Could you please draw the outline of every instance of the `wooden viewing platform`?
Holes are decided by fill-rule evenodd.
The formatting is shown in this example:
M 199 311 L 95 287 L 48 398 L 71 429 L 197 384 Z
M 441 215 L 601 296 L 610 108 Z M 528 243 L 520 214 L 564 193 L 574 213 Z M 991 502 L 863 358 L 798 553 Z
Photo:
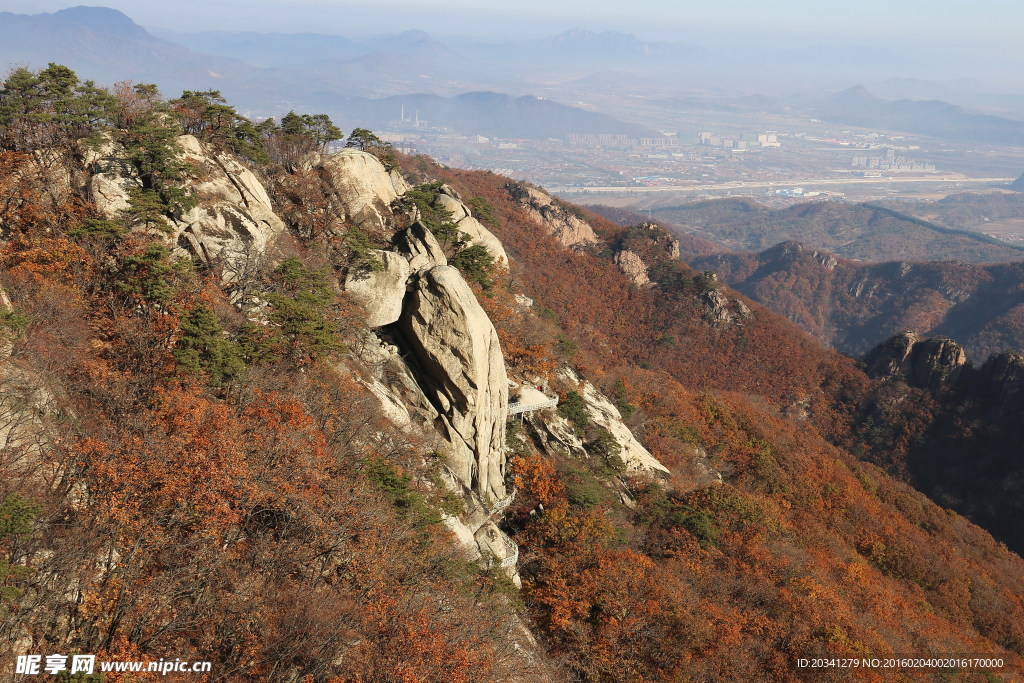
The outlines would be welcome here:
M 510 416 L 542 409 L 557 406 L 558 402 L 558 397 L 548 399 L 544 401 L 534 402 L 510 402 L 508 405 L 508 415 Z

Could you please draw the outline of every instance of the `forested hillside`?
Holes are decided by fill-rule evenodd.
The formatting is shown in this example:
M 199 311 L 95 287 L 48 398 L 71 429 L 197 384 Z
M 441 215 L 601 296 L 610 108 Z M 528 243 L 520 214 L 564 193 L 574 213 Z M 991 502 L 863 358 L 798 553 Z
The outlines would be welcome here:
M 591 215 L 587 218 L 608 245 L 604 250 L 561 250 L 541 226 L 522 220 L 523 205 L 512 200 L 516 186 L 493 174 L 449 170 L 421 161 L 420 172 L 436 174 L 464 192 L 485 198 L 496 213 L 495 230 L 509 249 L 513 276 L 530 296 L 551 310 L 563 330 L 577 342 L 574 365 L 627 386 L 642 421 L 632 423 L 655 455 L 673 469 L 666 513 L 632 515 L 629 533 L 647 539 L 639 547 L 654 561 L 662 580 L 674 583 L 687 575 L 693 600 L 701 600 L 700 575 L 722 576 L 709 567 L 723 561 L 733 574 L 730 598 L 704 610 L 730 610 L 731 619 L 764 619 L 766 631 L 750 625 L 735 636 L 758 664 L 720 669 L 714 675 L 755 677 L 766 669 L 783 680 L 793 675 L 782 659 L 760 649 L 766 637 L 776 651 L 800 650 L 816 640 L 767 626 L 782 616 L 748 602 L 759 592 L 746 582 L 758 584 L 768 604 L 789 604 L 795 598 L 784 575 L 791 570 L 839 599 L 831 606 L 854 621 L 841 620 L 842 639 L 875 638 L 843 606 L 853 596 L 834 577 L 852 569 L 837 558 L 862 558 L 873 579 L 896 578 L 923 586 L 950 586 L 937 577 L 925 578 L 904 562 L 931 562 L 936 554 L 924 547 L 903 545 L 933 523 L 958 519 L 950 510 L 924 521 L 915 515 L 938 508 L 909 488 L 850 454 L 851 450 L 898 473 L 931 418 L 933 406 L 924 392 L 904 385 L 872 385 L 849 360 L 822 349 L 764 309 L 753 307 L 753 317 L 718 317 L 712 291 L 722 291 L 707 274 L 693 271 L 673 259 L 647 254 L 653 288 L 611 287 L 616 278 L 606 259 L 614 251 L 628 246 L 640 252 L 651 238 L 648 228 L 623 230 Z M 723 487 L 695 487 L 690 459 L 693 452 L 708 452 L 725 477 Z M 579 646 L 580 636 L 569 637 L 569 622 L 557 623 L 566 653 Z M 563 587 L 582 567 L 570 552 Z M 774 526 L 761 514 L 777 515 L 781 536 L 767 530 Z M 824 562 L 819 571 L 809 568 L 807 551 Z M 823 634 L 836 624 L 827 620 L 812 628 Z M 658 547 L 673 537 L 686 547 Z M 623 336 L 609 339 L 602 330 L 623 330 Z M 876 611 L 870 619 L 880 628 L 884 621 Z M 675 523 L 659 518 L 674 509 Z M 653 347 L 643 337 L 658 331 Z M 854 600 L 854 613 L 869 604 Z M 540 480 L 544 491 L 555 482 Z M 860 639 L 853 649 L 870 646 Z
M 994 353 L 1024 349 L 1024 261 L 981 266 L 960 261 L 919 262 L 905 261 L 868 264 L 837 257 L 829 253 L 810 249 L 798 242 L 786 242 L 758 254 L 728 253 L 690 260 L 695 267 L 715 271 L 723 281 L 789 319 L 814 336 L 842 352 L 858 357 L 899 331 L 912 330 L 925 335 L 944 335 L 960 341 L 970 358 L 980 363 Z
M 982 234 L 945 226 L 910 216 L 895 209 L 873 204 L 854 204 L 832 201 L 799 204 L 783 209 L 771 209 L 745 198 L 702 201 L 686 205 L 659 209 L 657 218 L 688 234 L 720 244 L 731 250 L 760 251 L 785 241 L 799 241 L 811 248 L 825 250 L 846 258 L 874 262 L 897 260 L 931 261 L 958 260 L 974 263 L 999 263 L 1020 260 L 1024 255 L 1024 248 L 1001 242 Z
M 868 373 L 887 382 L 895 391 L 907 391 L 905 384 L 925 390 L 931 395 L 931 416 L 925 428 L 920 430 L 906 457 L 886 463 L 891 471 L 902 475 L 941 504 L 957 509 L 991 531 L 1019 553 L 1024 549 L 1024 531 L 1018 522 L 1024 509 L 1024 498 L 1020 495 L 1024 474 L 1024 459 L 1020 458 L 1021 426 L 1019 416 L 1024 408 L 1024 359 L 1018 351 L 995 354 L 983 363 L 970 363 L 961 346 L 951 339 L 943 337 L 923 338 L 913 333 L 903 333 L 888 340 L 871 351 L 864 360 Z M 864 431 L 883 434 L 887 428 L 883 422 L 873 421 Z
M 936 412 L 935 395 L 903 383 L 874 379 L 782 318 L 678 260 L 679 245 L 658 225 L 618 226 L 503 176 L 441 167 L 425 157 L 402 157 L 365 129 L 350 131 L 343 152 L 325 154 L 327 143 L 346 138 L 325 115 L 290 113 L 279 121 L 249 122 L 214 92 L 186 92 L 170 101 L 145 84 L 97 88 L 55 64 L 43 72 L 13 71 L 0 88 L 0 284 L 2 291 L 0 505 L 0 648 L 5 662 L 28 652 L 93 652 L 101 659 L 210 659 L 209 681 L 476 680 L 848 680 L 795 666 L 798 657 L 993 655 L 1005 662 L 993 675 L 1018 675 L 1024 654 L 1024 560 L 978 526 L 899 480 L 899 468 Z M 892 680 L 909 672 L 866 672 L 868 680 Z M 961 680 L 983 680 L 984 673 L 962 670 Z
M 1024 195 L 1019 191 L 1024 185 L 1019 179 L 1009 186 L 1010 190 L 1001 190 L 985 192 L 966 192 L 954 194 L 935 201 L 905 202 L 882 202 L 887 206 L 919 218 L 946 226 L 1004 236 L 1007 241 L 1015 241 L 1024 223 Z

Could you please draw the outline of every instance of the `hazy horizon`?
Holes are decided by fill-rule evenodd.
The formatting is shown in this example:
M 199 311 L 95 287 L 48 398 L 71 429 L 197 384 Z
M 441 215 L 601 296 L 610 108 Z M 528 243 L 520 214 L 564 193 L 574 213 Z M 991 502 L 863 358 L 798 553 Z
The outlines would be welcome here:
M 896 5 L 878 0 L 865 0 L 855 5 L 824 7 L 819 5 L 809 10 L 806 3 L 786 0 L 768 5 L 751 0 L 733 0 L 710 7 L 702 5 L 683 6 L 664 0 L 637 0 L 624 9 L 622 3 L 609 0 L 564 0 L 556 5 L 540 0 L 524 0 L 511 6 L 481 8 L 480 4 L 450 0 L 432 3 L 428 8 L 410 0 L 378 4 L 371 9 L 355 9 L 355 3 L 332 0 L 298 0 L 285 5 L 275 0 L 183 0 L 173 5 L 153 1 L 106 0 L 88 5 L 119 9 L 141 25 L 179 32 L 217 31 L 308 32 L 362 37 L 418 29 L 439 36 L 518 40 L 546 37 L 576 28 L 597 31 L 624 31 L 648 41 L 680 40 L 684 42 L 754 42 L 787 44 L 796 38 L 857 44 L 897 40 L 902 45 L 934 45 L 935 41 L 950 41 L 949 49 L 980 48 L 1012 59 L 1021 57 L 1016 28 L 1024 21 L 1024 5 L 996 0 L 978 0 L 970 8 L 909 0 Z M 0 3 L 0 11 L 33 14 L 56 11 L 83 4 L 56 0 L 8 0 Z
M 152 32 L 174 42 L 178 34 L 212 32 L 319 33 L 359 40 L 420 29 L 457 52 L 472 53 L 474 46 L 547 38 L 575 29 L 629 33 L 644 42 L 675 42 L 707 52 L 708 59 L 691 65 L 687 78 L 704 81 L 697 87 L 738 94 L 840 91 L 853 85 L 918 80 L 958 89 L 963 104 L 968 104 L 970 92 L 1024 96 L 1024 53 L 1014 33 L 1024 19 L 1024 5 L 995 0 L 982 0 L 971 7 L 910 0 L 893 7 L 878 0 L 867 0 L 854 6 L 817 6 L 808 11 L 806 3 L 784 0 L 767 6 L 751 0 L 733 0 L 713 7 L 697 5 L 682 6 L 662 0 L 638 0 L 627 7 L 607 0 L 565 0 L 557 4 L 525 0 L 513 6 L 489 7 L 453 0 L 439 2 L 427 7 L 409 0 L 401 0 L 363 9 L 354 3 L 335 0 L 299 0 L 286 4 L 269 0 L 184 0 L 174 5 L 149 1 L 105 0 L 89 5 L 115 8 Z M 26 14 L 48 13 L 79 5 L 65 0 L 0 0 L 0 10 Z M 937 90 L 923 96 L 956 99 L 956 95 Z M 898 84 L 888 95 L 900 95 Z

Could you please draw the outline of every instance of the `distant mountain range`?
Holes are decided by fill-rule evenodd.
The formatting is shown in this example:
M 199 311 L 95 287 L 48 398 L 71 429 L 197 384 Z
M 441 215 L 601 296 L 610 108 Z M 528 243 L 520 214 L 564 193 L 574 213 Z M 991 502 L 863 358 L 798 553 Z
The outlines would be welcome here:
M 583 69 L 590 73 L 611 69 L 643 68 L 648 69 L 670 69 L 699 62 L 710 55 L 705 49 L 683 43 L 643 41 L 631 34 L 614 31 L 597 32 L 580 29 L 574 29 L 544 39 L 502 43 L 479 43 L 467 45 L 466 49 L 472 54 L 509 64 L 516 64 L 530 68 L 543 67 L 561 69 Z
M 843 257 L 874 262 L 896 259 L 915 260 L 942 260 L 955 259 L 979 263 L 995 263 L 1024 259 L 1024 248 L 1013 246 L 979 233 L 945 227 L 877 204 L 855 204 L 834 201 L 799 204 L 782 209 L 773 209 L 747 199 L 724 199 L 704 201 L 686 205 L 659 209 L 654 216 L 685 232 L 722 245 L 727 249 L 761 251 L 784 241 L 797 240 L 811 248 L 828 250 Z
M 9 66 L 20 65 L 39 67 L 51 62 L 63 63 L 73 67 L 83 75 L 107 84 L 117 80 L 145 77 L 150 80 L 158 80 L 170 87 L 189 81 L 200 87 L 210 82 L 227 79 L 242 80 L 252 75 L 253 68 L 236 61 L 197 54 L 181 46 L 155 38 L 119 11 L 103 8 L 76 7 L 51 14 L 25 15 L 0 12 L 0 62 Z
M 660 109 L 652 118 L 671 128 L 679 113 L 687 110 L 792 113 L 798 111 L 839 123 L 934 136 L 954 141 L 1024 144 L 1024 121 L 972 113 L 942 101 L 883 100 L 858 87 L 821 100 L 808 95 L 737 96 L 728 90 L 785 73 L 811 75 L 851 54 L 849 46 L 816 46 L 807 52 L 761 48 L 714 52 L 685 42 L 648 42 L 624 32 L 575 29 L 538 40 L 454 39 L 444 42 L 417 30 L 362 39 L 315 33 L 194 32 L 184 33 L 145 29 L 117 10 L 100 7 L 76 7 L 49 14 L 0 14 L 0 65 L 42 67 L 51 61 L 66 64 L 83 76 L 107 85 L 121 79 L 157 83 L 167 95 L 185 90 L 220 89 L 240 110 L 253 117 L 278 116 L 290 110 L 328 113 L 344 125 L 379 126 L 395 120 L 396 97 L 412 97 L 430 123 L 456 132 L 513 137 L 559 137 L 566 132 L 652 134 L 651 130 L 618 120 L 610 112 L 626 117 L 650 115 L 648 104 Z M 478 95 L 491 90 L 518 97 L 542 96 L 532 100 Z M 908 92 L 919 86 L 910 80 Z
M 302 73 L 318 80 L 322 86 L 332 86 L 347 96 L 380 97 L 401 94 L 425 93 L 451 96 L 468 91 L 490 89 L 500 82 L 502 89 L 514 94 L 528 94 L 531 88 L 502 65 L 485 63 L 422 32 L 413 30 L 394 35 L 385 35 L 359 41 L 325 34 L 240 33 L 218 32 L 186 33 L 156 32 L 162 37 L 201 53 L 238 60 L 271 70 L 280 69 Z
M 973 79 L 957 79 L 946 82 L 938 82 L 912 78 L 891 78 L 865 83 L 866 89 L 876 96 L 889 99 L 939 100 L 976 111 L 1014 119 L 1024 119 L 1024 94 L 1014 94 L 1015 88 L 999 82 L 988 83 Z
M 290 110 L 330 113 L 343 127 L 382 127 L 398 118 L 403 104 L 433 125 L 459 132 L 516 138 L 557 138 L 571 132 L 643 135 L 657 135 L 653 130 L 598 113 L 558 103 L 550 99 L 483 92 L 479 84 L 496 80 L 473 75 L 488 71 L 471 67 L 474 62 L 421 32 L 412 31 L 359 43 L 337 36 L 306 34 L 203 33 L 172 36 L 181 43 L 155 36 L 121 12 L 107 8 L 77 7 L 50 14 L 23 15 L 0 13 L 0 65 L 42 67 L 52 61 L 70 66 L 81 76 L 108 85 L 127 78 L 135 82 L 154 82 L 171 97 L 184 90 L 217 89 L 251 117 L 278 116 Z M 453 97 L 416 92 L 447 90 Z M 370 96 L 406 92 L 383 99 Z
M 982 114 L 973 114 L 947 102 L 935 100 L 886 100 L 873 95 L 860 85 L 841 92 L 819 103 L 814 112 L 822 119 L 860 127 L 911 133 L 935 137 L 950 141 L 1022 146 L 1024 142 L 1024 121 Z
M 405 95 L 373 100 L 352 101 L 348 114 L 377 126 L 397 119 L 403 109 L 410 120 L 414 115 L 429 122 L 441 121 L 454 129 L 475 131 L 483 135 L 508 138 L 535 138 L 560 137 L 572 133 L 596 134 L 609 133 L 636 136 L 658 136 L 657 132 L 643 126 L 625 123 L 604 114 L 566 106 L 547 99 L 530 96 L 516 97 L 487 91 L 467 93 L 448 98 L 431 95 Z
M 157 32 L 160 36 L 196 51 L 237 59 L 263 67 L 303 67 L 323 61 L 343 62 L 376 53 L 399 54 L 421 53 L 425 47 L 470 59 L 499 65 L 509 73 L 542 65 L 549 69 L 577 68 L 582 67 L 591 72 L 609 68 L 658 65 L 702 58 L 708 55 L 706 50 L 685 44 L 645 42 L 630 34 L 612 31 L 598 32 L 574 29 L 544 39 L 501 42 L 467 41 L 453 47 L 439 42 L 423 31 L 411 30 L 395 35 L 385 35 L 357 41 L 338 36 L 308 33 L 303 34 L 206 32 L 192 33 Z
M 992 241 L 981 234 L 952 230 L 881 206 L 823 202 L 774 210 L 750 201 L 729 199 L 700 202 L 672 211 L 673 221 L 687 227 L 671 229 L 679 238 L 680 258 L 699 271 L 714 271 L 723 282 L 792 321 L 808 333 L 844 353 L 858 357 L 898 332 L 909 329 L 924 335 L 947 335 L 961 342 L 971 358 L 978 361 L 1008 349 L 1024 350 L 1024 249 Z M 606 206 L 587 206 L 589 210 L 625 226 L 647 222 L 648 216 Z M 871 263 L 836 255 L 850 253 L 873 256 Z M 988 199 L 987 207 L 1004 195 L 1012 200 L 1016 196 L 1006 192 Z M 756 251 L 730 251 L 721 244 Z
M 308 33 L 273 33 L 211 31 L 194 33 L 178 33 L 153 28 L 154 35 L 201 53 L 237 59 L 259 67 L 294 67 L 320 60 L 343 60 L 352 59 L 369 51 L 358 43 L 342 36 Z

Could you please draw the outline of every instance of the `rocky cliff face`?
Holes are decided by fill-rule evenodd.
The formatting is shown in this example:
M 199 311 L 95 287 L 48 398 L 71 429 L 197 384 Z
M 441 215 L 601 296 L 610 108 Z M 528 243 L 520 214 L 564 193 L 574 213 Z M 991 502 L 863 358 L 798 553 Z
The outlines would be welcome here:
M 620 271 L 639 287 L 653 284 L 652 277 L 659 277 L 658 273 L 672 272 L 677 268 L 680 257 L 680 241 L 661 225 L 649 222 L 643 222 L 628 227 L 619 234 L 611 246 L 614 253 L 613 259 Z
M 417 273 L 435 266 L 447 265 L 448 261 L 440 244 L 430 231 L 421 223 L 416 221 L 409 228 L 396 234 L 393 239 L 396 250 L 407 258 L 411 271 Z
M 943 337 L 934 337 L 917 344 L 912 352 L 912 382 L 918 386 L 936 389 L 946 384 L 954 382 L 967 361 L 966 355 L 962 347 L 953 340 Z
M 408 259 L 393 251 L 374 250 L 370 253 L 374 261 L 375 267 L 359 267 L 350 269 L 345 279 L 345 289 L 353 299 L 362 305 L 367 313 L 367 323 L 370 327 L 375 328 L 396 322 L 401 315 L 407 286 L 411 273 L 410 263 Z
M 506 497 L 504 446 L 508 398 L 506 370 L 496 331 L 458 270 L 450 266 L 436 238 L 418 220 L 393 236 L 394 249 L 372 251 L 376 266 L 350 269 L 345 282 L 345 290 L 366 309 L 370 328 L 395 327 L 395 359 L 407 355 L 412 366 L 392 375 L 391 387 L 381 384 L 375 392 L 400 424 L 410 423 L 409 408 L 434 425 L 447 445 L 448 462 L 459 484 L 474 492 L 486 504 Z M 381 163 L 370 155 L 349 153 L 323 162 L 332 175 L 331 186 L 356 220 L 384 220 L 397 196 Z M 470 219 L 469 211 L 450 191 L 439 196 L 439 202 L 461 222 Z M 499 241 L 495 250 L 506 258 Z M 411 405 L 401 408 L 411 398 Z
M 437 238 L 416 219 L 411 225 L 393 235 L 393 249 L 371 251 L 373 266 L 351 267 L 344 282 L 347 293 L 366 309 L 370 328 L 392 328 L 382 348 L 373 343 L 368 348 L 368 360 L 378 367 L 390 369 L 365 382 L 381 401 L 384 412 L 399 426 L 430 425 L 442 438 L 441 444 L 458 485 L 474 492 L 484 504 L 505 498 L 504 432 L 508 400 L 505 366 L 496 331 L 458 270 L 449 265 Z M 314 164 L 344 211 L 347 223 L 383 231 L 395 223 L 393 204 L 409 186 L 389 173 L 374 156 L 350 149 Z M 471 219 L 469 211 L 451 191 L 440 194 L 439 201 L 460 223 Z M 489 232 L 495 251 L 507 259 L 499 242 Z
M 11 357 L 14 346 L 13 333 L 7 330 L 0 330 L 0 451 L 3 455 L 4 466 L 9 473 L 36 479 L 48 486 L 57 479 L 55 468 L 45 463 L 42 456 L 60 440 L 61 431 L 59 427 L 62 412 L 54 394 L 39 375 L 18 365 Z M 14 310 L 6 292 L 0 288 L 0 315 L 11 314 Z
M 381 368 L 368 384 L 394 422 L 412 429 L 417 424 L 438 436 L 432 446 L 445 453 L 452 487 L 467 491 L 465 512 L 445 521 L 473 556 L 500 563 L 515 581 L 515 544 L 495 525 L 496 515 L 507 501 L 505 441 L 509 383 L 497 333 L 459 272 L 447 264 L 443 251 L 431 233 L 418 221 L 393 236 L 393 250 L 374 253 L 382 269 L 349 274 L 345 288 L 367 308 L 373 326 L 378 327 L 385 342 L 374 352 L 373 366 Z M 615 405 L 591 384 L 572 375 L 572 380 L 584 397 L 591 422 L 615 440 L 626 472 L 665 475 L 669 472 L 632 434 Z M 584 442 L 568 421 L 552 408 L 525 415 L 539 448 L 554 456 L 590 457 Z M 436 201 L 464 231 L 473 215 L 453 190 L 443 187 Z M 499 241 L 488 232 L 481 241 L 499 264 L 507 257 Z M 714 472 L 695 454 L 693 479 L 703 482 L 714 480 Z
M 505 497 L 504 472 L 505 423 L 508 404 L 507 375 L 496 331 L 458 271 L 450 266 L 437 266 L 427 271 L 415 281 L 399 325 L 427 379 L 424 392 L 438 412 L 443 429 L 454 450 L 450 462 L 459 481 L 474 491 L 485 501 L 494 501 Z
M 954 341 L 941 337 L 924 339 L 912 332 L 904 332 L 888 340 L 865 357 L 868 373 L 878 377 L 904 379 L 908 385 L 929 391 L 935 401 L 924 406 L 930 417 L 928 429 L 923 431 L 906 462 L 914 484 L 934 499 L 983 526 L 1018 552 L 1024 547 L 1024 534 L 1018 522 L 1024 512 L 1019 483 L 1024 481 L 1024 461 L 1020 456 L 1024 431 L 1020 417 L 1024 404 L 1024 357 L 1014 351 L 994 355 L 978 368 L 967 362 L 962 348 Z
M 864 358 L 869 374 L 876 377 L 893 378 L 901 375 L 906 376 L 911 366 L 911 355 L 915 345 L 922 340 L 917 333 L 910 331 L 905 331 L 891 338 L 879 346 Z
M 465 549 L 468 559 L 497 563 L 513 581 L 518 581 L 515 565 L 518 554 L 514 543 L 493 521 L 507 503 L 505 437 L 508 400 L 508 379 L 496 330 L 458 270 L 449 265 L 441 244 L 416 216 L 399 217 L 396 200 L 408 187 L 396 181 L 372 155 L 349 151 L 341 155 L 313 161 L 312 169 L 320 174 L 327 192 L 343 209 L 345 225 L 354 225 L 371 234 L 387 233 L 410 218 L 413 223 L 391 235 L 392 248 L 370 251 L 371 264 L 350 268 L 343 283 L 347 294 L 366 309 L 368 326 L 377 330 L 366 342 L 360 353 L 364 368 L 355 376 L 379 400 L 379 410 L 394 424 L 424 440 L 425 447 L 443 454 L 447 469 L 441 478 L 449 490 L 462 494 L 464 512 L 444 520 Z M 438 204 L 450 212 L 461 230 L 487 249 L 499 264 L 508 262 L 500 241 L 476 222 L 456 194 L 448 188 L 438 196 Z
M 993 420 L 1000 422 L 1019 422 L 1020 412 L 1024 405 L 1024 356 L 1015 352 L 1005 352 L 991 357 L 980 369 L 977 384 L 983 388 L 981 392 L 993 405 Z
M 253 173 L 228 154 L 216 152 L 192 136 L 182 136 L 177 139 L 180 158 L 193 166 L 194 172 L 186 185 L 198 201 L 195 207 L 168 220 L 170 232 L 168 241 L 205 263 L 221 265 L 224 280 L 230 282 L 253 271 L 269 243 L 285 230 L 284 223 L 275 213 L 266 190 Z M 90 181 L 90 194 L 101 214 L 110 219 L 118 219 L 128 207 L 131 189 L 141 187 L 124 162 L 123 151 L 109 144 L 95 161 Z
M 645 286 L 651 283 L 648 273 L 647 265 L 639 255 L 628 249 L 624 249 L 615 254 L 614 261 L 622 273 L 624 274 L 638 287 Z
M 463 203 L 461 197 L 449 185 L 443 185 L 436 201 L 437 205 L 450 213 L 457 226 L 468 238 L 470 245 L 479 245 L 484 247 L 492 257 L 496 265 L 508 267 L 508 257 L 500 240 L 472 215 L 470 208 Z
M 560 205 L 549 195 L 542 191 L 524 184 L 509 184 L 507 188 L 512 198 L 551 235 L 562 244 L 569 247 L 582 247 L 595 244 L 599 241 L 593 229 L 585 220 Z
M 1002 389 L 1002 393 L 1013 394 L 1021 393 L 1024 389 L 1024 356 L 1015 352 L 1005 352 L 992 357 L 981 367 L 981 374 L 985 381 Z
M 661 463 L 643 446 L 624 422 L 621 413 L 614 403 L 590 382 L 585 380 L 570 368 L 563 368 L 556 373 L 560 382 L 580 394 L 589 420 L 596 427 L 607 431 L 621 449 L 618 454 L 628 473 L 668 474 L 669 470 Z M 576 457 L 588 457 L 586 444 L 567 419 L 554 410 L 545 410 L 530 417 L 530 423 L 534 433 L 540 443 L 549 453 L 564 452 Z
M 251 261 L 264 252 L 269 242 L 284 231 L 284 224 L 274 211 L 266 190 L 252 172 L 226 154 L 217 154 L 191 136 L 183 136 L 177 140 L 184 160 L 194 165 L 198 170 L 197 179 L 188 184 L 199 200 L 198 206 L 174 220 L 179 246 L 187 249 L 205 262 L 223 261 L 225 265 L 224 277 L 230 281 L 253 267 Z
M 347 371 L 368 390 L 387 419 L 445 457 L 441 481 L 463 499 L 463 512 L 444 520 L 467 549 L 467 557 L 496 564 L 515 582 L 518 548 L 497 524 L 511 497 L 506 478 L 506 427 L 509 399 L 509 380 L 497 331 L 460 272 L 449 264 L 437 239 L 414 215 L 402 217 L 399 199 L 409 186 L 369 154 L 348 150 L 334 156 L 307 155 L 294 172 L 319 178 L 325 198 L 337 209 L 339 229 L 359 228 L 377 237 L 391 235 L 391 246 L 371 251 L 368 261 L 348 269 L 342 282 L 347 295 L 365 309 L 369 332 L 358 362 Z M 195 208 L 169 219 L 170 242 L 204 262 L 222 266 L 226 283 L 246 274 L 286 226 L 273 210 L 270 197 L 255 175 L 229 155 L 216 152 L 188 135 L 177 140 L 181 158 L 196 168 L 187 186 L 198 200 Z M 592 424 L 608 433 L 617 445 L 626 472 L 665 475 L 669 472 L 633 435 L 615 405 L 591 384 L 573 375 Z M 139 181 L 125 164 L 123 152 L 111 147 L 93 160 L 89 191 L 105 216 L 121 218 Z M 542 192 L 527 187 L 522 198 L 530 212 L 562 243 L 573 248 L 597 243 L 597 238 L 589 224 Z M 538 446 L 552 454 L 588 457 L 587 446 L 568 421 L 551 408 L 525 418 L 537 427 Z M 450 187 L 444 186 L 436 201 L 473 243 L 485 247 L 499 266 L 509 263 L 503 246 Z M 17 448 L 51 427 L 35 408 L 26 434 L 0 433 L 8 448 Z M 620 266 L 636 266 L 636 283 L 649 284 L 641 257 L 624 250 Z M 53 398 L 41 393 L 35 403 Z
M 352 149 L 347 149 L 323 158 L 312 167 L 338 200 L 345 223 L 375 233 L 386 232 L 393 215 L 390 207 L 393 201 L 409 189 L 400 173 L 387 171 L 377 158 L 368 153 Z
M 621 447 L 620 456 L 628 473 L 644 472 L 668 474 L 669 470 L 656 459 L 635 437 L 627 426 L 623 423 L 621 413 L 615 405 L 589 382 L 582 382 L 582 392 L 590 419 L 595 424 L 607 430 Z
M 948 338 L 938 337 L 922 340 L 915 332 L 904 332 L 888 340 L 865 357 L 868 373 L 875 377 L 890 378 L 903 377 L 911 386 L 936 390 L 955 382 L 967 362 L 966 354 L 960 345 Z
M 371 251 L 371 264 L 350 268 L 343 285 L 348 294 L 366 310 L 368 327 L 396 331 L 383 342 L 372 341 L 363 355 L 382 371 L 361 380 L 381 402 L 381 411 L 394 423 L 409 430 L 425 430 L 438 439 L 435 445 L 445 453 L 453 485 L 471 492 L 468 535 L 493 558 L 505 559 L 512 541 L 501 537 L 483 510 L 508 495 L 505 485 L 505 425 L 508 401 L 507 378 L 497 332 L 459 272 L 450 265 L 435 237 L 413 215 L 413 224 L 393 235 L 393 248 Z M 241 276 L 265 252 L 268 243 L 286 228 L 274 211 L 268 193 L 253 174 L 229 155 L 215 152 L 189 135 L 177 140 L 181 158 L 196 169 L 187 186 L 197 198 L 197 207 L 169 221 L 173 233 L 168 239 L 206 263 L 222 263 L 226 282 Z M 391 234 L 399 222 L 394 203 L 409 187 L 399 174 L 387 171 L 376 157 L 353 149 L 329 156 L 308 155 L 299 171 L 319 177 L 325 195 L 335 208 L 340 226 L 360 228 L 369 235 Z M 128 208 L 131 189 L 140 186 L 124 162 L 123 152 L 110 145 L 94 162 L 89 191 L 104 215 L 116 219 Z M 508 264 L 504 248 L 450 189 L 439 198 L 471 241 L 485 246 L 499 264 Z
M 728 325 L 739 324 L 751 314 L 750 309 L 741 301 L 737 299 L 730 299 L 717 289 L 712 289 L 701 294 L 701 300 L 705 310 L 705 320 L 714 325 Z

